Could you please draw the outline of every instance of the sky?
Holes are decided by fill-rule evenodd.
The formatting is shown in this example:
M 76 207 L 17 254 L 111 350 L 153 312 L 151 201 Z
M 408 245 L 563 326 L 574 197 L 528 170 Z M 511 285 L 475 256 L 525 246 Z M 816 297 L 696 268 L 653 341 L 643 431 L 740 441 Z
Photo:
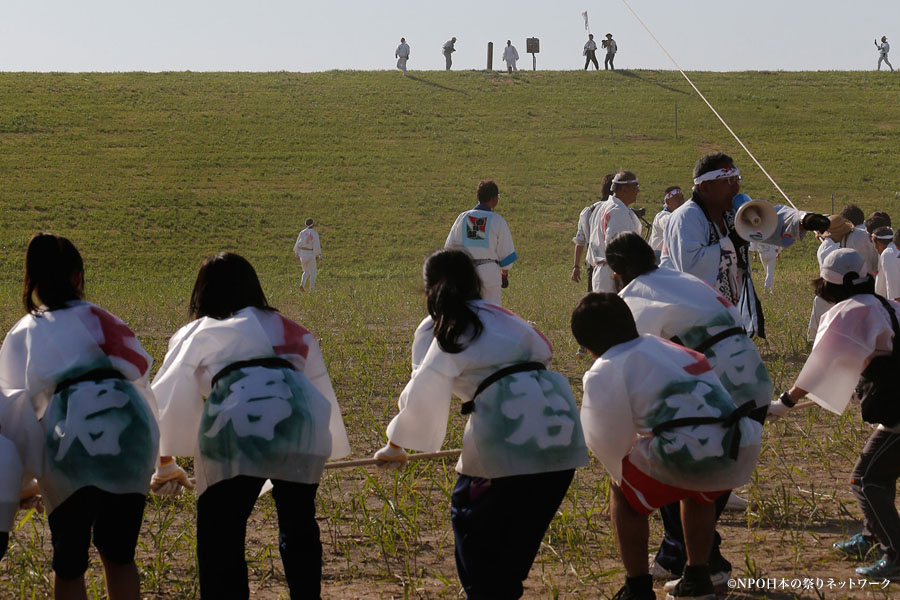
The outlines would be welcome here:
M 454 69 L 485 69 L 488 41 L 494 42 L 494 69 L 500 69 L 502 48 L 509 38 L 521 55 L 520 67 L 532 68 L 531 56 L 525 53 L 525 38 L 539 37 L 542 50 L 536 56 L 538 69 L 566 70 L 583 68 L 582 48 L 588 38 L 581 12 L 588 11 L 590 30 L 598 40 L 610 31 L 618 43 L 617 68 L 666 69 L 675 68 L 622 1 L 520 0 L 514 3 L 467 0 L 387 2 L 371 0 L 104 0 L 2 0 L 3 18 L 0 22 L 0 71 L 323 71 L 335 69 L 378 70 L 394 69 L 394 52 L 402 35 L 411 46 L 410 70 L 443 69 L 442 44 L 453 36 L 457 37 Z M 884 35 L 899 45 L 895 60 L 900 68 L 900 3 L 896 0 L 740 0 L 627 0 L 683 69 L 715 71 L 754 70 L 874 70 L 878 58 L 873 40 Z

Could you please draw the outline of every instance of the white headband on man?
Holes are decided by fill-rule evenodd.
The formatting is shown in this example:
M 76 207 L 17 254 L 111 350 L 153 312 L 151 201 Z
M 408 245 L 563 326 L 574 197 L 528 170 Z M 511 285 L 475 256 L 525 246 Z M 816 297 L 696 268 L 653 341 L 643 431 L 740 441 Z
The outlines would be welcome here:
M 638 183 L 638 178 L 630 179 L 625 179 L 626 175 L 622 173 L 617 173 L 611 183 L 614 184 L 627 184 Z
M 683 193 L 681 189 L 679 188 L 675 188 L 665 194 L 664 201 L 669 201 L 667 200 L 671 199 L 677 195 Z
M 873 234 L 874 239 L 885 240 L 892 240 L 894 235 L 892 230 L 889 231 L 880 235 L 877 235 Z
M 693 183 L 696 185 L 702 182 L 732 177 L 741 175 L 739 171 L 736 167 L 731 166 L 705 173 L 694 178 Z

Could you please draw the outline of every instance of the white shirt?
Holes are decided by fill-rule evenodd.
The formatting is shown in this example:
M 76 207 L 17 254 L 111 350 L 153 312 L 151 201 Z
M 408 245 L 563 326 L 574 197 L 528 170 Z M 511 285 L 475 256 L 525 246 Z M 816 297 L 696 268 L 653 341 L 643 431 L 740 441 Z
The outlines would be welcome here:
M 812 349 L 796 381 L 796 386 L 807 391 L 810 398 L 828 410 L 840 414 L 844 411 L 856 387 L 861 373 L 872 357 L 891 353 L 893 346 L 893 331 L 888 313 L 877 299 L 871 294 L 860 294 L 835 305 L 822 316 Z M 891 301 L 891 304 L 900 319 L 900 303 Z
M 607 45 L 606 49 L 608 54 L 615 54 L 617 51 L 617 43 L 612 39 L 608 39 L 607 41 Z
M 300 232 L 294 246 L 293 251 L 298 257 L 302 257 L 304 254 L 308 256 L 321 256 L 322 253 L 318 234 L 312 227 L 308 227 Z
M 449 40 L 443 44 L 442 48 L 443 54 L 447 54 L 451 53 L 455 51 L 455 43 L 452 39 L 450 40 Z
M 584 50 L 587 51 L 592 51 L 596 50 L 597 46 L 595 41 L 593 39 L 589 39 L 585 45 L 584 46 Z
M 26 475 L 38 477 L 45 504 L 50 512 L 76 491 L 85 486 L 95 486 L 113 493 L 147 493 L 149 480 L 158 457 L 158 434 L 155 403 L 148 381 L 151 359 L 127 325 L 110 313 L 91 303 L 77 300 L 60 309 L 25 315 L 8 333 L 0 350 L 0 392 L 4 396 L 0 418 L 3 434 L 13 441 L 22 460 Z M 100 369 L 118 372 L 122 377 L 106 376 L 99 380 L 72 381 L 78 377 Z
M 651 235 L 649 243 L 652 249 L 657 252 L 661 252 L 664 242 L 664 238 L 665 226 L 671 216 L 671 212 L 667 210 L 662 210 L 656 214 L 652 223 Z
M 886 298 L 891 299 L 895 299 L 900 298 L 900 252 L 892 242 L 884 250 L 879 257 L 879 269 L 876 278 L 876 292 Z M 879 283 L 882 285 L 879 290 Z
M 462 451 L 456 470 L 468 476 L 489 478 L 563 470 L 585 465 L 589 462 L 576 406 L 567 379 L 560 374 L 545 370 L 523 372 L 500 379 L 478 395 L 463 434 Z M 423 451 L 439 450 L 446 434 L 452 394 L 464 402 L 471 400 L 480 383 L 499 369 L 521 362 L 538 362 L 548 366 L 552 357 L 551 343 L 535 328 L 512 312 L 481 300 L 468 302 L 484 326 L 480 335 L 458 354 L 445 352 L 434 337 L 432 317 L 426 317 L 416 329 L 412 350 L 412 374 L 398 401 L 399 412 L 387 427 L 388 440 L 402 447 Z
M 606 245 L 608 240 L 623 232 L 641 233 L 641 224 L 639 219 L 629 207 L 620 199 L 613 195 L 596 209 L 591 216 L 588 258 L 588 262 L 595 267 L 594 281 L 611 282 L 611 271 L 606 262 Z M 607 289 L 595 289 L 595 291 L 615 291 L 611 287 Z
M 591 216 L 594 211 L 600 205 L 602 201 L 599 201 L 583 208 L 579 215 L 576 233 L 572 240 L 575 245 L 584 247 L 588 246 L 590 233 L 590 224 Z
M 890 49 L 890 44 L 886 41 L 881 44 L 877 46 L 877 47 L 879 51 L 882 56 L 887 56 L 888 53 Z
M 402 42 L 397 48 L 395 52 L 395 56 L 402 58 L 408 58 L 410 53 L 410 46 L 406 42 Z
M 503 269 L 509 269 L 517 257 L 508 225 L 503 217 L 496 212 L 477 209 L 473 209 L 460 214 L 455 221 L 445 241 L 445 248 L 461 249 L 467 253 L 475 260 L 493 260 Z
M 741 327 L 741 316 L 737 309 L 712 287 L 692 275 L 658 267 L 634 279 L 619 293 L 631 310 L 639 333 L 655 335 L 667 339 L 678 338 L 678 343 L 692 349 L 699 347 L 713 337 L 727 330 Z M 737 406 L 751 401 L 758 407 L 768 406 L 773 396 L 773 384 L 756 347 L 750 338 L 742 334 L 733 334 L 717 342 L 704 352 L 719 379 Z
M 171 338 L 164 362 L 153 381 L 153 389 L 160 406 L 161 454 L 177 456 L 193 456 L 200 493 L 210 485 L 239 474 L 306 483 L 318 483 L 327 458 L 340 458 L 351 452 L 339 408 L 316 338 L 306 329 L 277 312 L 248 307 L 225 319 L 200 318 L 184 326 Z M 256 366 L 238 369 L 220 379 L 214 388 L 211 380 L 224 369 L 240 361 L 274 357 L 288 361 L 294 368 Z
M 507 45 L 504 49 L 502 60 L 509 63 L 514 63 L 520 58 L 515 47 L 511 45 Z
M 842 247 L 850 248 L 855 250 L 860 253 L 865 260 L 868 272 L 874 276 L 878 269 L 879 261 L 879 256 L 864 225 L 859 225 L 849 232 L 849 234 L 843 239 Z
M 732 489 L 750 480 L 760 449 L 761 423 L 748 418 L 740 419 L 734 427 L 740 429 L 741 437 L 737 461 L 729 457 L 729 442 L 734 432 L 718 424 L 679 427 L 653 435 L 653 428 L 674 419 L 703 416 L 726 417 L 737 408 L 702 355 L 654 336 L 642 335 L 635 339 L 615 346 L 599 357 L 585 374 L 581 416 L 587 444 L 617 483 L 622 481 L 622 460 L 626 455 L 637 469 L 662 483 L 690 490 L 713 491 Z

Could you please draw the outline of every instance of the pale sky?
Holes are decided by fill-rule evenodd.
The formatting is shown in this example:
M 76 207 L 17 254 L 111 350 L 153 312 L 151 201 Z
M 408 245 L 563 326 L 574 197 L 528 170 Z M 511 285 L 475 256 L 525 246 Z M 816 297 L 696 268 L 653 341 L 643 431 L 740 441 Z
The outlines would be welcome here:
M 37 0 L 2 0 L 3 14 L 0 24 L 0 71 L 321 71 L 335 69 L 381 70 L 394 68 L 393 53 L 403 35 L 411 46 L 410 70 L 443 69 L 440 46 L 453 35 L 457 37 L 454 69 L 485 69 L 488 41 L 494 41 L 494 69 L 500 68 L 500 55 L 507 39 L 511 39 L 522 58 L 519 66 L 531 68 L 531 56 L 525 53 L 525 37 L 539 37 L 538 69 L 582 69 L 582 51 L 587 35 L 581 13 L 587 10 L 591 29 L 598 41 L 610 31 L 620 47 L 616 62 L 618 68 L 671 69 L 672 65 L 620 0 L 528 0 L 496 2 L 465 0 L 388 2 L 368 0 Z M 899 50 L 890 56 L 900 67 L 900 2 L 860 0 L 629 0 L 630 4 L 685 70 L 874 70 L 878 56 L 872 40 L 885 35 Z

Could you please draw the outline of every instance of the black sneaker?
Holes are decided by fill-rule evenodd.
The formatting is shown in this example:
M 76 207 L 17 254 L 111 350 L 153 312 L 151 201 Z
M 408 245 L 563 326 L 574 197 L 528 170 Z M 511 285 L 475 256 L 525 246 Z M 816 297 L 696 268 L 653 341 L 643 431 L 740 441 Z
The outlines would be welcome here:
M 656 600 L 656 596 L 652 589 L 648 591 L 636 591 L 625 584 L 612 598 L 612 600 Z
M 704 578 L 684 578 L 680 579 L 675 587 L 666 594 L 666 600 L 686 600 L 690 599 L 697 600 L 716 600 L 716 595 L 711 580 L 708 575 Z

